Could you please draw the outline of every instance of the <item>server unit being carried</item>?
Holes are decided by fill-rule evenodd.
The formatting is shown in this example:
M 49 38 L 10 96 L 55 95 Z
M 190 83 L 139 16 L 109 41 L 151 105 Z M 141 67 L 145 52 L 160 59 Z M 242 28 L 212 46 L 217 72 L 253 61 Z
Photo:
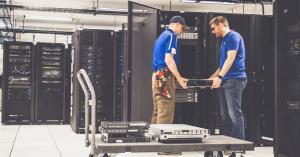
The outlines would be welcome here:
M 72 42 L 74 53 L 73 76 L 76 76 L 77 71 L 81 69 L 85 69 L 94 87 L 96 95 L 97 100 L 96 105 L 96 120 L 97 126 L 100 126 L 100 122 L 103 120 L 112 120 L 113 114 L 113 66 L 113 56 L 114 51 L 113 44 L 113 39 L 114 32 L 110 30 L 83 30 L 77 31 L 73 34 Z M 73 88 L 71 108 L 71 126 L 73 130 L 77 133 L 84 133 L 84 95 L 77 78 L 73 77 Z
M 34 97 L 33 97 L 35 89 L 34 87 L 35 77 L 35 69 L 33 44 L 26 42 L 4 42 L 3 71 L 3 83 L 2 102 L 3 106 L 2 119 L 2 123 L 5 124 L 18 123 L 16 124 L 25 123 L 30 124 L 34 122 Z

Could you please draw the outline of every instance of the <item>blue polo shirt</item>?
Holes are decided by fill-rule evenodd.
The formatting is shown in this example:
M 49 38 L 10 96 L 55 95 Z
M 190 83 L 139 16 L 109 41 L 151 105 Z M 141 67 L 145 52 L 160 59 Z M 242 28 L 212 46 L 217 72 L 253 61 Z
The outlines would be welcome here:
M 220 63 L 219 67 L 221 70 L 227 58 L 227 55 L 228 51 L 232 50 L 236 50 L 237 52 L 236 57 L 231 67 L 227 73 L 223 78 L 223 80 L 230 79 L 247 78 L 245 70 L 245 48 L 244 41 L 242 37 L 239 33 L 232 31 L 231 31 L 228 33 L 223 37 L 220 49 Z
M 153 60 L 152 67 L 153 71 L 159 70 L 168 66 L 166 64 L 165 61 L 165 54 L 168 53 L 173 53 L 174 55 L 174 59 L 177 66 L 178 66 L 178 62 L 177 45 L 177 36 L 171 29 L 167 29 L 162 33 L 161 33 L 159 37 L 156 40 L 154 44 L 153 53 Z

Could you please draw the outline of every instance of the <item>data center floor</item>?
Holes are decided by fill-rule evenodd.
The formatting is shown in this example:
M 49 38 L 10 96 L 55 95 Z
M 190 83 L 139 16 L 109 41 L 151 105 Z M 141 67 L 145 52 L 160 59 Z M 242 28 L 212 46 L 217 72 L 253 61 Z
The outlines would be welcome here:
M 71 129 L 70 125 L 0 125 L 0 157 L 87 157 L 90 152 L 90 149 L 84 146 L 84 134 L 75 134 Z M 250 151 L 243 156 L 248 157 L 273 157 L 273 147 L 256 147 L 254 151 Z M 158 157 L 157 153 L 123 153 L 121 154 L 117 154 L 116 157 Z M 190 157 L 203 156 L 204 152 L 183 152 L 182 157 Z

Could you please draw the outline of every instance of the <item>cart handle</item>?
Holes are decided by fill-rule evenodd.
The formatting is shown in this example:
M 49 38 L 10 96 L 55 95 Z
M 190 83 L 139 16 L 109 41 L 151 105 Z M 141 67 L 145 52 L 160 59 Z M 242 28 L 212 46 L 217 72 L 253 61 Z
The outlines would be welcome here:
M 94 154 L 95 154 L 95 142 L 96 124 L 96 97 L 94 88 L 89 78 L 89 77 L 84 69 L 80 69 L 77 73 L 77 77 L 82 88 L 85 96 L 85 143 L 86 147 L 87 147 L 91 145 L 91 153 Z M 89 123 L 89 106 L 90 104 L 92 109 L 91 116 L 91 130 L 92 136 L 91 135 L 91 140 L 90 142 L 89 135 L 89 130 L 90 132 Z M 89 96 L 89 91 L 91 96 L 90 98 Z

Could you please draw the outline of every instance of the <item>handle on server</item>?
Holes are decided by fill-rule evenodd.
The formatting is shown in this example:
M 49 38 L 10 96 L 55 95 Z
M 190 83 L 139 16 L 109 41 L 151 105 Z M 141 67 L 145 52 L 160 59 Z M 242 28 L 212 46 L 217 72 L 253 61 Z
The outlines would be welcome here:
M 85 96 L 85 143 L 87 147 L 91 144 L 92 154 L 96 153 L 95 152 L 95 142 L 96 124 L 96 97 L 94 88 L 85 70 L 84 69 L 80 69 L 77 73 L 77 77 L 82 88 Z M 91 140 L 90 142 L 89 135 L 89 105 L 91 105 L 91 130 L 92 136 L 91 135 Z M 90 91 L 90 96 L 89 94 Z

